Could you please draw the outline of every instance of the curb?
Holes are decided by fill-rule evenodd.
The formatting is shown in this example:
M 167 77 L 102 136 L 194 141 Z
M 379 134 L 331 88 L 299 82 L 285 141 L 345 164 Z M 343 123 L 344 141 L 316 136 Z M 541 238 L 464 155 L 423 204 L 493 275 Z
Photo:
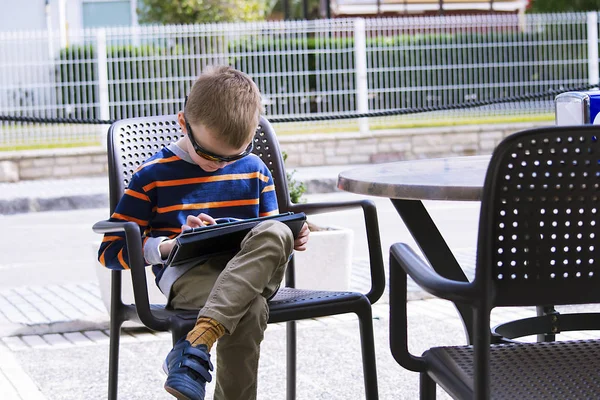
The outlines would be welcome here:
M 61 321 L 49 323 L 35 324 L 28 325 L 24 324 L 6 323 L 0 325 L 0 338 L 4 337 L 37 335 L 58 334 L 69 332 L 73 332 L 99 330 L 109 330 L 109 320 L 107 319 L 99 318 L 95 320 L 90 320 L 80 319 Z
M 108 207 L 108 196 L 105 194 L 92 194 L 90 195 L 76 195 L 55 197 L 39 198 L 17 198 L 5 200 L 0 200 L 0 215 L 10 215 L 24 213 L 50 211 L 58 211 L 78 209 L 97 208 Z

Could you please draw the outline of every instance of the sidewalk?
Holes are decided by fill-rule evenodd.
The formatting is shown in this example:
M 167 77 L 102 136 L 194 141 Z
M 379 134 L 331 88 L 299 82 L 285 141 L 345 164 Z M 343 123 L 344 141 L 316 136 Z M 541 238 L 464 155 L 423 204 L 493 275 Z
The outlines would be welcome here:
M 0 288 L 0 399 L 106 399 L 108 348 L 108 317 L 97 283 L 92 279 L 70 282 L 32 284 L 24 276 L 24 283 Z M 76 227 L 89 231 L 95 215 L 108 215 L 107 180 L 102 177 L 72 180 L 34 181 L 0 185 L 0 216 L 8 233 L 22 226 L 29 243 L 17 244 L 3 251 L 35 252 L 50 251 L 41 248 L 42 242 L 48 239 L 42 234 L 30 233 L 27 225 L 38 222 L 42 228 L 58 223 L 67 225 L 63 231 L 69 232 Z M 357 318 L 351 314 L 298 322 L 298 399 L 339 399 L 364 398 Z M 131 328 L 124 331 L 121 348 L 121 366 L 120 397 L 124 399 L 171 399 L 161 388 L 165 378 L 159 370 L 163 359 L 171 346 L 169 334 Z M 416 354 L 430 345 L 464 343 L 464 333 L 452 304 L 432 299 L 411 283 L 409 287 L 411 299 L 409 310 L 415 328 L 411 333 Z M 417 399 L 418 376 L 399 367 L 391 356 L 387 337 L 389 318 L 387 291 L 373 309 L 380 391 L 380 399 Z M 285 324 L 271 324 L 267 331 L 262 351 L 259 390 L 259 399 L 285 399 Z M 350 196 L 342 192 L 315 194 L 334 190 L 338 172 L 351 166 L 297 169 L 295 177 L 307 183 L 310 202 L 320 196 L 329 200 Z M 390 203 L 384 199 L 377 199 L 384 256 L 387 264 L 387 252 L 390 244 L 407 235 Z M 351 290 L 368 291 L 368 261 L 357 247 L 352 271 Z M 459 260 L 471 274 L 475 255 L 472 247 L 452 244 Z M 449 215 L 461 221 L 472 218 L 475 208 L 451 204 L 459 210 L 450 214 L 440 206 L 437 216 Z M 71 232 L 72 250 L 90 245 L 86 236 L 77 242 L 78 232 Z M 63 267 L 68 270 L 81 268 L 82 257 L 70 259 L 66 255 Z M 352 224 L 356 214 L 341 214 L 332 223 Z M 33 273 L 24 265 L 9 264 L 0 264 L 0 268 Z M 62 229 L 52 239 L 52 246 L 63 246 Z M 453 230 L 466 229 L 452 220 L 445 224 Z M 77 226 L 64 217 L 76 214 Z M 355 235 L 355 244 L 363 240 Z M 209 385 L 209 395 L 215 386 Z M 451 238 L 462 236 L 450 233 Z

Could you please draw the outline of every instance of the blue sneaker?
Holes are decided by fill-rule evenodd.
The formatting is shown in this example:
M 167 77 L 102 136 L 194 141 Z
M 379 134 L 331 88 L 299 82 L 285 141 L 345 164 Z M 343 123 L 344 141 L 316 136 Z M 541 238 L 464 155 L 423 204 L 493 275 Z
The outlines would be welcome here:
M 213 371 L 213 366 L 210 360 L 210 355 L 206 346 L 202 345 L 195 347 L 191 346 L 190 342 L 184 338 L 178 341 L 166 358 L 162 368 L 169 375 L 164 386 L 165 390 L 179 400 L 204 400 L 205 396 L 205 387 L 206 383 L 211 381 L 212 377 L 209 371 Z

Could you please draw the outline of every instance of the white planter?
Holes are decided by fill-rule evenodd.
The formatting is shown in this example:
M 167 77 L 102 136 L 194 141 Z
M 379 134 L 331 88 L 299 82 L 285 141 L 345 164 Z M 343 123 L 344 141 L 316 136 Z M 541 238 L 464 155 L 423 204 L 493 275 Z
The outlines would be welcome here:
M 348 228 L 330 227 L 326 230 L 310 232 L 307 251 L 295 251 L 295 267 L 296 287 L 304 289 L 344 291 L 349 290 L 351 269 L 352 265 L 353 230 Z

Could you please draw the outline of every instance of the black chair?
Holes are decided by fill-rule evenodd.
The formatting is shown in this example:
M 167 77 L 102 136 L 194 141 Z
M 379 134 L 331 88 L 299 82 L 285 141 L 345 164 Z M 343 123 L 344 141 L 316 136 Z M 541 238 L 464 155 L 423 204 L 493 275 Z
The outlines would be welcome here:
M 280 212 L 305 212 L 307 215 L 362 207 L 367 232 L 371 271 L 371 289 L 368 293 L 321 291 L 294 289 L 294 268 L 292 259 L 286 273 L 286 284 L 270 302 L 270 323 L 287 321 L 287 399 L 294 399 L 296 394 L 296 333 L 294 321 L 344 313 L 354 313 L 359 317 L 366 399 L 378 399 L 378 393 L 371 305 L 381 297 L 385 284 L 382 253 L 376 209 L 373 202 L 365 200 L 343 202 L 294 204 L 290 203 L 283 159 L 272 125 L 263 116 L 254 138 L 254 153 L 261 157 L 273 174 Z M 119 223 L 100 220 L 93 228 L 96 233 L 125 232 L 132 276 L 135 304 L 123 304 L 121 297 L 121 271 L 112 271 L 111 286 L 109 381 L 109 399 L 117 399 L 119 342 L 121 325 L 126 321 L 138 321 L 150 329 L 158 331 L 170 331 L 174 343 L 192 328 L 197 316 L 197 311 L 193 312 L 169 309 L 162 305 L 150 305 L 149 301 L 139 226 L 132 222 Z M 113 212 L 132 174 L 141 163 L 164 146 L 183 135 L 174 115 L 167 116 L 127 119 L 118 121 L 111 125 L 108 134 L 108 147 L 110 212 Z
M 456 399 L 579 399 L 600 397 L 600 339 L 526 343 L 513 342 L 490 332 L 490 312 L 495 307 L 600 303 L 600 260 L 598 251 L 600 231 L 600 126 L 579 126 L 574 127 L 550 127 L 519 132 L 503 140 L 494 152 L 485 179 L 478 232 L 476 272 L 473 282 L 457 282 L 440 277 L 406 244 L 395 243 L 390 249 L 390 345 L 393 356 L 402 367 L 420 373 L 421 399 L 435 399 L 436 382 Z M 419 357 L 408 352 L 407 334 L 406 292 L 407 274 L 431 294 L 473 307 L 473 346 L 432 347 Z M 565 325 L 562 330 L 600 329 L 598 313 L 563 315 Z M 521 321 L 523 332 L 535 333 L 533 319 Z

